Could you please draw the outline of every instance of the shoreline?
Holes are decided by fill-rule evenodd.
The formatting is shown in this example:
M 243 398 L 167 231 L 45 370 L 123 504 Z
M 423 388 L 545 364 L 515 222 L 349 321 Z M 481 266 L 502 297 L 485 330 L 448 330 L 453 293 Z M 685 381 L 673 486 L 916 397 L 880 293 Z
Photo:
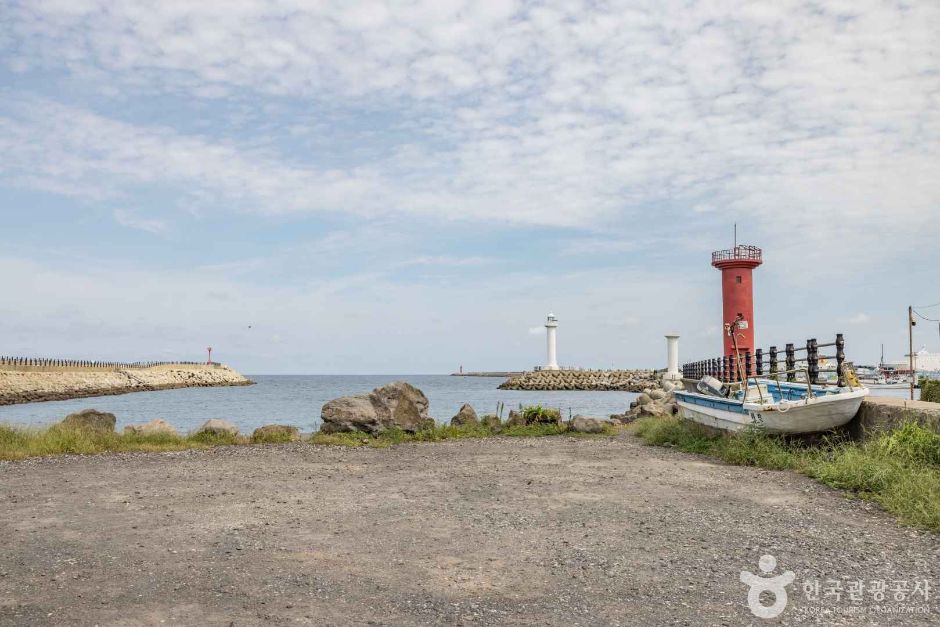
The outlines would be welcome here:
M 47 393 L 42 393 L 37 397 L 24 398 L 20 397 L 16 398 L 0 397 L 0 406 L 6 406 L 59 401 L 63 401 L 106 396 L 117 396 L 140 392 L 161 391 L 190 388 L 211 387 L 235 387 L 255 385 L 255 381 L 247 380 L 243 382 L 234 382 L 198 385 L 188 384 L 170 384 L 122 389 L 107 388 L 58 393 L 53 392 Z

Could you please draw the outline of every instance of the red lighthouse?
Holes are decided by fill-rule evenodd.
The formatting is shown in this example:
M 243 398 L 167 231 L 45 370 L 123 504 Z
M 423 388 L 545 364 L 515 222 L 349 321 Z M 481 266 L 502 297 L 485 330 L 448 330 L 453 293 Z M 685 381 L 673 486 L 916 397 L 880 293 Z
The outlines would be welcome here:
M 723 319 L 722 329 L 727 330 L 727 325 L 737 323 L 734 332 L 738 350 L 742 353 L 754 353 L 754 335 L 753 296 L 752 270 L 762 264 L 762 251 L 759 247 L 740 244 L 731 249 L 712 252 L 712 265 L 722 271 Z M 734 355 L 733 339 L 724 331 L 724 355 Z

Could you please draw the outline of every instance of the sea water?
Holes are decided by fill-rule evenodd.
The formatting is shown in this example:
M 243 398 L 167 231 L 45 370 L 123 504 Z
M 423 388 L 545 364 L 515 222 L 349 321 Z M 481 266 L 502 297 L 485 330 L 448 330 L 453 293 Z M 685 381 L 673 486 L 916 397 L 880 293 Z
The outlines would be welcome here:
M 463 403 L 470 403 L 479 414 L 496 413 L 498 403 L 504 404 L 503 419 L 511 409 L 523 405 L 540 405 L 559 409 L 564 417 L 580 414 L 599 417 L 625 412 L 637 395 L 629 392 L 545 391 L 514 391 L 497 389 L 503 378 L 425 375 L 247 375 L 257 383 L 251 386 L 179 389 L 4 406 L 0 406 L 0 424 L 27 425 L 48 425 L 58 421 L 68 414 L 88 408 L 114 413 L 118 420 L 118 431 L 126 424 L 144 422 L 157 418 L 165 420 L 182 432 L 194 429 L 210 418 L 220 418 L 232 422 L 246 433 L 261 425 L 274 423 L 294 425 L 305 431 L 314 431 L 319 428 L 322 404 L 340 396 L 364 393 L 393 381 L 405 380 L 422 390 L 430 401 L 429 414 L 442 423 L 448 422 Z

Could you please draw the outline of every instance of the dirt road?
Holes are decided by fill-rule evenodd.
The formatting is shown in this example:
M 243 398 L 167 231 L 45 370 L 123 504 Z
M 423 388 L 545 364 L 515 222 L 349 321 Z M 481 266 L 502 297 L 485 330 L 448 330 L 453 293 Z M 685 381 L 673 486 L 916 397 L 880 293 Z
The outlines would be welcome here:
M 745 624 L 936 624 L 940 616 L 940 541 L 936 535 L 902 528 L 874 506 L 854 501 L 796 474 L 726 466 L 674 451 L 643 446 L 630 435 L 610 439 L 510 438 L 404 445 L 385 450 L 318 447 L 305 444 L 231 448 L 164 454 L 99 455 L 0 463 L 0 624 L 379 624 L 728 625 Z M 741 570 L 759 574 L 758 559 L 766 553 L 777 557 L 776 574 L 793 571 L 786 610 L 774 622 L 757 618 L 749 611 Z M 861 601 L 849 600 L 849 586 L 860 579 L 865 585 Z M 894 602 L 896 582 L 907 582 L 905 602 Z M 820 583 L 819 601 L 808 600 L 804 586 Z M 886 581 L 887 593 L 879 602 L 870 582 Z M 930 585 L 927 602 L 912 590 Z

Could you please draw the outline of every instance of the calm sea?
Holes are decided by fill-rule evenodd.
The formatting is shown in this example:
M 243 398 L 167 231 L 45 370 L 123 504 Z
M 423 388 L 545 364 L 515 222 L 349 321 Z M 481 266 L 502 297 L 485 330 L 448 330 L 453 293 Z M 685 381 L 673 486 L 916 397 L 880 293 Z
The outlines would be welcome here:
M 288 376 L 248 375 L 257 385 L 241 387 L 192 388 L 5 406 L 0 406 L 0 423 L 20 425 L 43 425 L 58 421 L 68 414 L 90 407 L 117 415 L 119 430 L 126 424 L 162 418 L 184 432 L 194 429 L 210 418 L 221 418 L 233 422 L 244 432 L 265 424 L 278 423 L 295 425 L 305 432 L 318 429 L 321 407 L 326 401 L 341 396 L 366 392 L 392 381 L 405 380 L 422 390 L 430 400 L 430 414 L 440 422 L 448 422 L 463 403 L 470 403 L 479 414 L 495 413 L 498 401 L 504 403 L 507 410 L 522 405 L 539 404 L 560 409 L 564 417 L 578 413 L 601 417 L 626 411 L 636 394 L 621 392 L 505 391 L 496 389 L 504 378 L 456 377 L 441 375 L 358 375 Z

